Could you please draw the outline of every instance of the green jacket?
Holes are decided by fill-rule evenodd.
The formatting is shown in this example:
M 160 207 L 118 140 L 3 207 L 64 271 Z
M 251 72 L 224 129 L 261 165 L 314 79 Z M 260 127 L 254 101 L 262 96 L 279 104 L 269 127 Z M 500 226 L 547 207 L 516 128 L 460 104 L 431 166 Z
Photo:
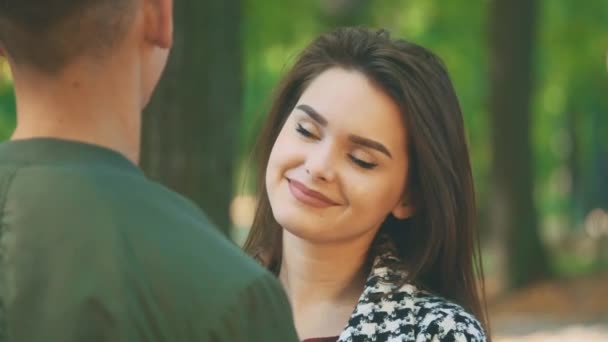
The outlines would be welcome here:
M 285 295 L 277 281 L 218 232 L 194 204 L 164 187 L 147 179 L 135 165 L 116 152 L 88 144 L 41 138 L 0 144 L 0 340 L 5 341 L 279 341 L 297 341 L 290 309 Z

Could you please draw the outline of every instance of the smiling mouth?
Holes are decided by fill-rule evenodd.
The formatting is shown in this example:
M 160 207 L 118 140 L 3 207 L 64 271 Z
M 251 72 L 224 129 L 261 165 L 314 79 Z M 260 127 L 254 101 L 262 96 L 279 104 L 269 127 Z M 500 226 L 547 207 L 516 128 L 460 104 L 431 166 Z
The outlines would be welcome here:
M 289 185 L 289 189 L 292 195 L 299 201 L 307 205 L 317 208 L 325 208 L 338 205 L 338 204 L 322 194 L 316 191 L 310 189 L 303 184 L 297 181 L 291 179 L 287 179 Z

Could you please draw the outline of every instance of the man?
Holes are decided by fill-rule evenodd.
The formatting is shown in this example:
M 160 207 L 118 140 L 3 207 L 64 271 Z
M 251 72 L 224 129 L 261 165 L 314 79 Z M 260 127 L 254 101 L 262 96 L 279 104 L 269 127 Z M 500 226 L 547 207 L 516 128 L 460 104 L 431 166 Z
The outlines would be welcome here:
M 0 341 L 297 341 L 286 296 L 274 278 L 259 267 L 219 234 L 193 204 L 178 195 L 147 179 L 136 166 L 139 150 L 141 111 L 150 98 L 165 65 L 172 42 L 172 0 L 0 0 L 0 49 L 11 65 L 17 102 L 17 127 L 11 140 L 0 147 Z

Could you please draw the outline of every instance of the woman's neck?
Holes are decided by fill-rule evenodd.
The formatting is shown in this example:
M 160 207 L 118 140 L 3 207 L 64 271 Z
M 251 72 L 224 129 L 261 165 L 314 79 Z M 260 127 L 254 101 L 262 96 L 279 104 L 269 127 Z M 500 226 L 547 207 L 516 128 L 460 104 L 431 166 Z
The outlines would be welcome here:
M 279 277 L 287 293 L 293 308 L 297 328 L 301 338 L 330 336 L 338 334 L 347 322 L 363 290 L 368 273 L 366 262 L 369 248 L 373 237 L 335 243 L 315 243 L 304 240 L 284 230 L 283 239 L 283 257 Z

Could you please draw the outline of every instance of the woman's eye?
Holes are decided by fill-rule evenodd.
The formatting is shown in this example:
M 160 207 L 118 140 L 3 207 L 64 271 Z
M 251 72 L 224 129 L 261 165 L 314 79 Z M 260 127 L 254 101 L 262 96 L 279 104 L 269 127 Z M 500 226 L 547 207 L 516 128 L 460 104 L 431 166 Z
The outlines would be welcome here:
M 357 165 L 362 168 L 367 169 L 372 169 L 376 167 L 378 165 L 375 163 L 373 163 L 362 160 L 353 156 L 354 155 L 349 154 L 349 158 Z
M 303 125 L 298 123 L 296 126 L 296 131 L 301 135 L 307 138 L 316 138 L 316 136 L 308 130 L 303 127 Z

